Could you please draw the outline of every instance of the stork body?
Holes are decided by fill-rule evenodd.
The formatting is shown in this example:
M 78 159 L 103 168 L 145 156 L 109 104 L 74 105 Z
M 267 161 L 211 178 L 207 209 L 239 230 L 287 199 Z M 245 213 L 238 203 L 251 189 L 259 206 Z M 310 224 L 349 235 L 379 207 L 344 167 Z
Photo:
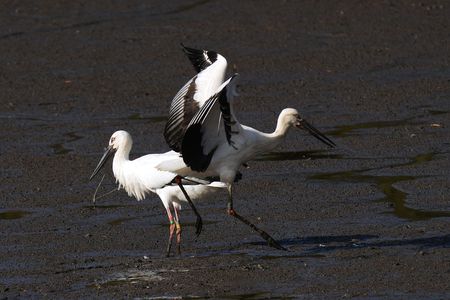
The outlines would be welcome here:
M 119 189 L 123 188 L 129 195 L 134 197 L 139 201 L 144 199 L 146 195 L 152 192 L 157 194 L 160 198 L 166 210 L 170 225 L 169 230 L 169 240 L 166 254 L 169 255 L 174 235 L 176 231 L 178 252 L 180 252 L 181 238 L 181 226 L 179 220 L 179 213 L 182 203 L 187 203 L 192 204 L 191 199 L 197 200 L 211 196 L 227 186 L 223 183 L 219 182 L 214 182 L 206 184 L 195 183 L 183 180 L 175 173 L 162 169 L 161 165 L 168 161 L 183 163 L 179 153 L 172 151 L 160 154 L 150 154 L 142 156 L 133 160 L 129 160 L 129 154 L 132 147 L 132 139 L 129 133 L 121 130 L 116 132 L 111 136 L 108 148 L 93 173 L 91 179 L 96 175 L 110 157 L 114 155 L 112 166 L 114 175 L 119 186 Z M 199 234 L 201 229 L 201 218 L 195 208 L 192 206 L 197 216 L 197 234 Z

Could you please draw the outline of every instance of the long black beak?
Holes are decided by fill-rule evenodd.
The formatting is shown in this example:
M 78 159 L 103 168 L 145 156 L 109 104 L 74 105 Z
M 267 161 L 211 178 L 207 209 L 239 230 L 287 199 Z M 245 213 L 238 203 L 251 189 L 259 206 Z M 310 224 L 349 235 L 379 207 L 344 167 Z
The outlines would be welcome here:
M 322 142 L 330 147 L 332 147 L 336 146 L 336 144 L 317 129 L 310 124 L 305 120 L 301 118 L 298 118 L 298 120 L 297 127 L 303 129 L 307 131 L 316 138 Z
M 105 151 L 105 152 L 99 162 L 89 179 L 90 180 L 92 180 L 97 174 L 108 160 L 113 154 L 114 154 L 115 150 L 112 146 L 108 146 Z

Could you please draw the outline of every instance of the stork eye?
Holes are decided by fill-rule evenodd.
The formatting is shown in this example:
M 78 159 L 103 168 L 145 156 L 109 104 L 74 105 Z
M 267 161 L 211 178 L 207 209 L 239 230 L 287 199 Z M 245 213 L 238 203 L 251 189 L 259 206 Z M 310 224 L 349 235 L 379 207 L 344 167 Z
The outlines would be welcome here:
M 111 137 L 111 141 L 110 139 L 111 143 L 113 143 L 115 139 L 115 137 Z

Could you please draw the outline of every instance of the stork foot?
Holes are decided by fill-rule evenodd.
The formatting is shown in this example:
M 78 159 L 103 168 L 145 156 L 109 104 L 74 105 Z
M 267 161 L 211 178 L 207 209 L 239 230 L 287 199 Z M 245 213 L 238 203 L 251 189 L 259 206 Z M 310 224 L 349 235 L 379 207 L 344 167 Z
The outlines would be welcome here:
M 236 214 L 235 210 L 231 208 L 230 210 L 230 208 L 228 209 L 227 210 L 227 214 L 231 216 L 235 216 Z

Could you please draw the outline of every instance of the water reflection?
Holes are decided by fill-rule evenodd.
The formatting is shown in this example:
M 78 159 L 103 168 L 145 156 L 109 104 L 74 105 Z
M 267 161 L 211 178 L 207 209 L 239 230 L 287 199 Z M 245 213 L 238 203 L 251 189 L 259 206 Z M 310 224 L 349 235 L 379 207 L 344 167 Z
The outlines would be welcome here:
M 339 172 L 315 174 L 309 177 L 311 179 L 325 180 L 339 182 L 348 182 L 357 183 L 361 182 L 375 184 L 381 191 L 384 195 L 382 198 L 375 200 L 381 202 L 388 202 L 392 204 L 394 211 L 388 213 L 392 213 L 401 218 L 414 221 L 421 220 L 425 220 L 437 217 L 450 217 L 450 211 L 430 211 L 411 208 L 406 205 L 407 192 L 401 190 L 395 186 L 398 182 L 407 181 L 411 181 L 425 176 L 414 176 L 406 175 L 400 176 L 366 175 L 365 172 L 380 169 L 386 166 L 381 167 Z M 426 153 L 415 156 L 405 163 L 394 164 L 390 167 L 412 166 L 430 161 L 435 157 L 436 153 Z
M 48 146 L 53 150 L 53 153 L 57 155 L 61 155 L 66 154 L 73 151 L 73 149 L 69 149 L 65 148 L 64 143 L 59 143 L 55 144 L 52 144 Z
M 68 132 L 63 135 L 65 139 L 65 141 L 61 143 L 58 143 L 49 145 L 50 148 L 53 149 L 53 153 L 57 155 L 61 155 L 66 154 L 73 151 L 73 149 L 67 148 L 66 148 L 65 144 L 68 143 L 74 142 L 83 138 L 84 137 L 80 135 L 75 132 L 71 131 L 73 132 Z
M 0 212 L 0 220 L 10 220 L 19 219 L 24 217 L 29 214 L 31 214 L 31 212 L 20 210 L 5 210 L 7 211 Z
M 361 123 L 346 125 L 335 126 L 336 129 L 326 132 L 326 134 L 334 136 L 344 137 L 349 135 L 353 131 L 360 129 L 382 128 L 393 127 L 412 125 L 417 125 L 422 123 L 412 122 L 411 121 L 415 117 L 412 117 L 401 120 L 385 121 L 378 121 Z

